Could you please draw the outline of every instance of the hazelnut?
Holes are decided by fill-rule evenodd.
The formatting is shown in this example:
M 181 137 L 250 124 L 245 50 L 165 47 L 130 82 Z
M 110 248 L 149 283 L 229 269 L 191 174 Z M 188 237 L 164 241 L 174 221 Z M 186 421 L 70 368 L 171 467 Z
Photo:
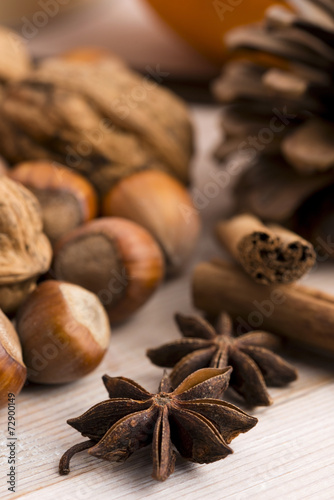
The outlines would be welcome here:
M 33 290 L 38 276 L 48 271 L 51 263 L 52 253 L 49 241 L 42 231 L 42 222 L 39 205 L 33 194 L 24 187 L 5 176 L 0 176 L 0 269 L 0 307 L 5 313 L 10 314 L 14 312 L 29 293 Z
M 104 198 L 102 210 L 103 215 L 121 217 L 132 220 L 147 229 L 154 237 L 159 244 L 165 257 L 167 270 L 170 274 L 179 271 L 191 254 L 195 246 L 200 231 L 200 218 L 187 191 L 181 183 L 163 171 L 155 170 L 143 170 L 122 179 L 112 187 Z
M 58 164 L 45 161 L 33 161 L 20 164 L 10 171 L 9 176 L 14 180 L 21 183 L 31 191 L 37 198 L 41 206 L 45 233 L 53 243 L 65 234 L 74 228 L 96 217 L 97 213 L 97 196 L 93 187 L 89 182 L 79 174 L 73 172 L 65 167 Z
M 98 219 L 90 222 L 74 230 L 59 241 L 55 249 L 54 270 L 57 278 L 80 285 L 96 293 L 104 305 L 112 322 L 121 321 L 127 318 L 146 302 L 156 289 L 163 278 L 164 272 L 164 263 L 162 254 L 158 245 L 149 233 L 143 228 L 131 221 L 114 217 Z
M 98 366 L 107 350 L 110 338 L 110 325 L 104 309 L 98 298 L 92 293 L 78 286 L 72 284 L 54 281 L 45 281 L 37 287 L 20 309 L 17 318 L 17 329 L 22 345 L 23 357 L 28 369 L 28 379 L 33 382 L 45 384 L 54 384 L 72 382 L 88 374 Z
M 12 324 L 0 309 L 0 376 L 1 380 L 0 387 L 0 407 L 6 405 L 9 393 L 13 393 L 16 397 L 23 386 L 26 379 L 26 368 L 23 362 L 21 347 L 18 336 Z

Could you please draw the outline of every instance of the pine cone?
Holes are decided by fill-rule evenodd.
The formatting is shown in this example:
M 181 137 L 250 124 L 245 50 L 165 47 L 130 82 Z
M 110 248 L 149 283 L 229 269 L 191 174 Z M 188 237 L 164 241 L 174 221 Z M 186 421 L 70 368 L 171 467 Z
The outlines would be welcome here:
M 226 65 L 221 76 L 214 84 L 214 92 L 219 101 L 228 105 L 224 108 L 222 119 L 224 138 L 216 153 L 218 160 L 226 163 L 241 157 L 249 168 L 241 177 L 236 190 L 238 205 L 237 209 L 251 211 L 264 220 L 272 220 L 284 223 L 315 243 L 327 238 L 329 229 L 333 230 L 334 208 L 333 198 L 334 188 L 334 84 L 333 80 L 334 58 L 334 3 L 330 0 L 305 0 L 297 3 L 297 10 L 275 6 L 269 9 L 263 23 L 240 28 L 228 34 L 227 43 L 234 56 L 248 52 L 248 60 L 234 60 Z M 328 254 L 334 254 L 333 248 Z M 295 7 L 296 2 L 289 2 Z

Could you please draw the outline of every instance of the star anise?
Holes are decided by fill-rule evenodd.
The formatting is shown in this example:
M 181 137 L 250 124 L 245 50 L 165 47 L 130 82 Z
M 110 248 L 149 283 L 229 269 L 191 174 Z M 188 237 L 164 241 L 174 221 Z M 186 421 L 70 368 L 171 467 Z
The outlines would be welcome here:
M 270 351 L 281 343 L 277 337 L 269 333 L 261 331 L 254 331 L 238 337 L 233 337 L 233 328 L 231 318 L 224 312 L 218 320 L 216 331 L 207 321 L 200 317 L 187 317 L 177 313 L 175 318 L 184 338 L 147 351 L 148 356 L 152 362 L 159 366 L 174 368 L 170 375 L 171 382 L 174 387 L 181 383 L 181 381 L 191 373 L 201 368 L 207 367 L 222 368 L 228 365 L 233 367 L 230 386 L 245 399 L 246 403 L 252 406 L 269 406 L 272 402 L 265 385 L 281 387 L 297 379 L 297 371 L 279 356 Z
M 68 420 L 69 424 L 90 440 L 74 446 L 67 451 L 60 460 L 59 471 L 62 475 L 69 473 L 70 459 L 78 452 L 87 450 L 90 455 L 110 461 L 124 461 L 135 451 L 152 443 L 153 469 L 153 478 L 163 481 L 174 471 L 175 455 L 174 446 L 182 457 L 193 462 L 202 463 L 210 463 L 224 458 L 233 452 L 228 445 L 240 432 L 246 432 L 256 425 L 257 419 L 219 398 L 228 386 L 231 367 L 221 369 L 202 369 L 190 375 L 173 391 L 167 374 L 162 378 L 158 394 L 151 394 L 135 382 L 127 378 L 103 376 L 103 380 L 111 398 L 94 406 L 79 417 Z

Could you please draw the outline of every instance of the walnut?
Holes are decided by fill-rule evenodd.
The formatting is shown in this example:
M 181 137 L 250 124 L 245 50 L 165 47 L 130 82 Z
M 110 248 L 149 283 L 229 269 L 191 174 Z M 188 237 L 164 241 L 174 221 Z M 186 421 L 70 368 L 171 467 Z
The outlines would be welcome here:
M 0 308 L 7 314 L 13 313 L 25 298 L 35 287 L 37 277 L 48 270 L 50 266 L 52 255 L 51 245 L 43 232 L 42 222 L 39 205 L 36 199 L 26 188 L 4 176 L 0 176 Z
M 161 87 L 154 78 L 160 80 L 159 75 L 147 78 L 137 74 L 112 55 L 101 52 L 89 56 L 81 51 L 71 56 L 46 59 L 33 68 L 22 80 L 8 83 L 0 96 L 0 153 L 12 164 L 28 160 L 47 159 L 56 161 L 76 170 L 88 177 L 100 193 L 105 195 L 118 179 L 146 168 L 162 169 L 186 184 L 189 180 L 189 164 L 192 151 L 192 129 L 189 112 L 186 105 L 169 91 Z

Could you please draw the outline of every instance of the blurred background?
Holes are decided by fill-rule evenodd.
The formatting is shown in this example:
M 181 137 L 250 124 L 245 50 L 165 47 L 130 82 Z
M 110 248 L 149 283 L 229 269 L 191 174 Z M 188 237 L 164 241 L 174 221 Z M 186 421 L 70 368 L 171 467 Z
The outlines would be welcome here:
M 189 98 L 210 99 L 210 93 L 206 91 L 209 81 L 219 72 L 221 64 L 226 57 L 223 41 L 224 34 L 230 29 L 238 25 L 260 20 L 266 7 L 271 4 L 270 0 L 258 0 L 250 5 L 240 5 L 244 0 L 211 0 L 184 0 L 180 2 L 171 2 L 158 0 L 2 0 L 0 7 L 0 22 L 16 30 L 24 39 L 35 57 L 51 55 L 79 46 L 94 46 L 108 48 L 124 59 L 134 68 L 144 73 L 152 71 L 160 71 L 164 73 L 164 82 L 178 83 L 175 90 Z M 183 87 L 191 82 L 190 88 Z

